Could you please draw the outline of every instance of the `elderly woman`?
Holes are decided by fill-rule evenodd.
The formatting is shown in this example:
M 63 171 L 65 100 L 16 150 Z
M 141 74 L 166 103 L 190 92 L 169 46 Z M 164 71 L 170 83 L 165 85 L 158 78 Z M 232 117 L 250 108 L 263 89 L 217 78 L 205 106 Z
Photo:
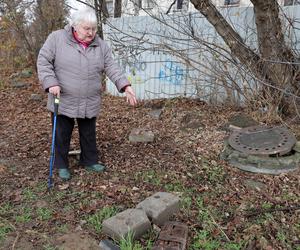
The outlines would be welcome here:
M 113 60 L 110 48 L 96 33 L 97 29 L 97 19 L 95 13 L 92 9 L 84 9 L 76 12 L 73 16 L 70 24 L 63 29 L 51 33 L 40 50 L 37 62 L 38 76 L 41 83 L 45 91 L 48 92 L 48 102 L 47 106 L 50 111 L 54 113 L 54 96 L 60 97 L 60 102 L 57 119 L 55 160 L 54 165 L 58 169 L 59 177 L 66 181 L 71 177 L 69 169 L 68 155 L 71 137 L 76 118 L 79 130 L 81 152 L 80 159 L 80 164 L 90 171 L 101 172 L 105 169 L 105 166 L 98 163 L 98 155 L 96 143 L 96 118 L 99 114 L 101 99 L 101 85 L 103 73 L 105 73 L 116 86 L 119 92 L 125 92 L 128 102 L 132 105 L 137 104 L 135 94 L 128 80 L 123 74 L 121 70 Z

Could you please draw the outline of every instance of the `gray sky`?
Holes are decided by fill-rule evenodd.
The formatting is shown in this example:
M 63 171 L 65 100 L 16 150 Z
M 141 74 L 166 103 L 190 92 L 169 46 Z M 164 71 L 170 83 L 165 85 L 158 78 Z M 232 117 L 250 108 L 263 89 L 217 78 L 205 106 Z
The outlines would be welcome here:
M 85 5 L 80 3 L 75 0 L 68 0 L 68 4 L 72 7 L 76 9 L 79 9 L 85 6 Z M 71 14 L 72 12 L 73 11 L 75 11 L 71 9 Z

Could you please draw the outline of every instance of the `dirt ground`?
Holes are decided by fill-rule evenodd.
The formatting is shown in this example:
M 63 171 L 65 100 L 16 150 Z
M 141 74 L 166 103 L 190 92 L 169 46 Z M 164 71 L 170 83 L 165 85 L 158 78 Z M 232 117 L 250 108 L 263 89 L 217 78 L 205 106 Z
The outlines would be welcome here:
M 46 109 L 46 97 L 35 78 L 25 79 L 26 87 L 12 88 L 8 81 L 1 85 L 0 100 L 0 183 L 0 249 L 96 249 L 100 240 L 107 238 L 100 229 L 103 219 L 125 209 L 135 207 L 138 202 L 159 191 L 173 192 L 181 197 L 181 210 L 171 219 L 188 224 L 189 230 L 189 249 L 300 249 L 300 170 L 275 176 L 243 172 L 220 160 L 219 155 L 223 148 L 224 139 L 230 134 L 225 129 L 229 117 L 243 110 L 221 107 L 211 107 L 200 101 L 181 98 L 141 102 L 134 108 L 126 104 L 124 98 L 103 95 L 102 115 L 97 119 L 97 142 L 102 161 L 107 167 L 107 171 L 99 174 L 88 173 L 79 166 L 76 157 L 70 157 L 72 179 L 68 182 L 61 182 L 54 173 L 54 187 L 51 192 L 47 192 L 47 182 L 51 141 L 51 124 L 50 115 Z M 132 128 L 144 128 L 152 131 L 156 135 L 153 143 L 130 143 L 128 138 Z M 158 234 L 156 229 L 144 235 L 135 245 L 148 250 Z M 77 128 L 74 130 L 71 145 L 71 151 L 79 149 Z M 163 109 L 160 119 L 153 118 L 148 112 L 157 108 Z M 294 124 L 290 127 L 299 139 L 299 126 Z M 32 93 L 41 95 L 41 100 L 32 98 Z

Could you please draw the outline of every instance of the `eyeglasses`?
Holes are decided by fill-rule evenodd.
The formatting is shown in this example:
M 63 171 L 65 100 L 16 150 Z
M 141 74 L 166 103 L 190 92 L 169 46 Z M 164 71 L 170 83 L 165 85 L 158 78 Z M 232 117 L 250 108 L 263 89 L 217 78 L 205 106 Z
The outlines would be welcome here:
M 86 32 L 92 32 L 93 33 L 97 31 L 97 27 L 82 26 L 81 28 Z

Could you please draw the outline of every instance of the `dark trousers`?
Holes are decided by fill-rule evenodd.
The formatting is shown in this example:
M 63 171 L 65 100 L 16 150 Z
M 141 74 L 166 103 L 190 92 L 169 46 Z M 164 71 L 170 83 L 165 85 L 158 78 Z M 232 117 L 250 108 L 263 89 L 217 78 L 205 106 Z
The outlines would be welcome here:
M 80 119 L 82 118 L 76 118 L 77 122 L 79 131 L 80 146 L 81 150 L 80 159 L 80 164 L 85 166 L 94 164 L 98 163 L 98 153 L 96 145 L 96 117 L 90 119 L 88 118 Z M 71 138 L 73 129 L 75 124 L 75 119 L 62 115 L 57 115 L 56 127 L 55 150 L 55 157 L 54 166 L 57 168 L 69 168 L 68 156 L 70 145 Z

